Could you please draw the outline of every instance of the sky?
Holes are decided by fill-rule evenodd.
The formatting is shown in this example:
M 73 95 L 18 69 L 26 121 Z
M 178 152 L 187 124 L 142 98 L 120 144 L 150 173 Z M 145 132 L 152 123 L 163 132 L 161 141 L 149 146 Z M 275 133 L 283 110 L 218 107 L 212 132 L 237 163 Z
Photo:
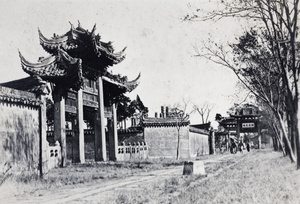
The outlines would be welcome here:
M 223 42 L 232 41 L 242 30 L 240 23 L 231 19 L 215 22 L 190 22 L 182 21 L 183 16 L 197 8 L 208 11 L 219 6 L 218 0 L 166 0 L 162 1 L 154 0 L 53 0 L 0 0 L 0 25 L 1 29 L 0 36 L 0 83 L 29 76 L 22 69 L 18 53 L 18 49 L 29 62 L 36 62 L 39 57 L 48 55 L 39 44 L 38 27 L 46 38 L 50 38 L 54 34 L 62 35 L 69 31 L 71 22 L 76 28 L 79 20 L 82 27 L 91 31 L 95 23 L 97 27 L 96 33 L 101 34 L 101 41 L 105 42 L 112 41 L 116 52 L 126 47 L 126 59 L 119 64 L 110 68 L 112 73 L 126 75 L 129 80 L 133 80 L 141 73 L 140 85 L 127 96 L 133 99 L 139 95 L 145 106 L 149 107 L 149 116 L 153 117 L 155 112 L 160 112 L 160 106 L 174 107 L 175 103 L 183 105 L 183 101 L 188 101 L 189 110 L 194 105 L 202 106 L 205 102 L 213 106 L 209 120 L 213 123 L 216 112 L 226 116 L 226 112 L 234 103 L 238 103 L 244 99 L 239 95 L 236 86 L 237 80 L 232 71 L 201 58 L 195 56 L 195 45 L 200 48 L 203 42 L 207 41 L 209 35 L 217 42 Z M 191 123 L 201 123 L 199 115 L 195 113 L 191 118 Z

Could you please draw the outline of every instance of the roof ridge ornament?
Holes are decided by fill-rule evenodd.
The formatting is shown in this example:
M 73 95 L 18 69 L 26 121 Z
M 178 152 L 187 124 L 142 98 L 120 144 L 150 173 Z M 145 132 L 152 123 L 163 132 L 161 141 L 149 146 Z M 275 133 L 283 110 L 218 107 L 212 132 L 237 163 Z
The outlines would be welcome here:
M 96 24 L 95 22 L 95 26 L 94 24 L 93 28 L 91 32 L 91 36 L 95 37 L 93 36 L 95 36 Z
M 75 30 L 75 28 L 73 24 L 69 21 L 69 23 L 71 26 L 71 31 Z

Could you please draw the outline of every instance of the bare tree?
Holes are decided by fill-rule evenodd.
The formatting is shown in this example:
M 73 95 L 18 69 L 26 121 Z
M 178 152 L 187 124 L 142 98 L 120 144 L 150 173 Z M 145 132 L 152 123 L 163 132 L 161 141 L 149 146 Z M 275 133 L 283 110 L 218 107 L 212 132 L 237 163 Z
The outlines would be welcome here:
M 280 128 L 283 132 L 287 147 L 291 152 L 290 156 L 292 161 L 297 160 L 297 168 L 300 169 L 300 143 L 298 117 L 299 113 L 299 86 L 300 58 L 299 51 L 300 45 L 297 38 L 299 32 L 298 25 L 299 9 L 298 11 L 299 0 L 288 1 L 284 0 L 234 0 L 223 3 L 224 9 L 217 11 L 213 11 L 200 18 L 196 11 L 193 15 L 186 16 L 184 20 L 205 20 L 220 19 L 226 17 L 239 17 L 255 23 L 253 30 L 259 31 L 260 41 L 257 45 L 263 45 L 262 54 L 265 63 L 263 64 L 255 59 L 251 58 L 246 59 L 236 58 L 232 61 L 234 57 L 232 53 L 232 47 L 220 45 L 210 46 L 204 46 L 206 52 L 198 52 L 198 56 L 206 57 L 208 59 L 233 70 L 236 75 L 254 94 L 258 98 L 263 101 L 273 110 L 274 114 L 279 121 Z M 274 97 L 275 89 L 264 85 L 274 85 L 273 79 L 278 80 L 280 90 L 275 91 L 278 93 L 277 98 Z M 242 73 L 244 68 L 250 68 L 254 65 L 255 69 L 251 71 Z M 287 124 L 290 135 L 290 138 L 284 124 Z M 244 49 L 243 53 L 251 56 L 251 52 L 247 54 Z M 292 146 L 293 141 L 295 144 L 294 152 Z M 246 42 L 244 47 L 248 47 Z M 259 72 L 255 71 L 259 68 Z M 256 83 L 249 83 L 255 81 Z
M 193 106 L 195 107 L 193 107 L 195 111 L 197 111 L 201 117 L 203 125 L 204 123 L 208 123 L 209 122 L 208 119 L 213 108 L 213 106 L 208 104 L 206 101 L 205 104 L 204 102 L 201 106 L 195 105 Z

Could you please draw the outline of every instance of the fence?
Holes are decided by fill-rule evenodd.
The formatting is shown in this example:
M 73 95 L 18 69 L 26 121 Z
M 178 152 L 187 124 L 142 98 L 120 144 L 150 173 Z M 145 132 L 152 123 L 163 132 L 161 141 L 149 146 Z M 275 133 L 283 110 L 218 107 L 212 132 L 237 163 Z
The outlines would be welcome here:
M 123 141 L 122 146 L 118 146 L 117 162 L 118 161 L 139 160 L 143 160 L 148 158 L 148 148 L 147 144 L 143 142 L 141 143 L 133 143 L 133 145 L 132 146 L 129 142 L 127 146 Z M 53 168 L 55 168 L 59 166 L 61 159 L 61 149 L 60 145 L 58 141 L 56 141 L 54 146 L 49 146 L 49 143 L 47 143 L 47 159 L 48 171 Z
M 137 160 L 143 160 L 148 158 L 148 148 L 147 144 L 143 142 L 142 143 L 136 142 L 138 143 L 133 143 L 133 145 L 130 144 L 132 143 L 128 143 L 128 145 L 125 145 L 124 141 L 121 146 L 118 146 L 118 150 L 117 159 L 118 161 Z

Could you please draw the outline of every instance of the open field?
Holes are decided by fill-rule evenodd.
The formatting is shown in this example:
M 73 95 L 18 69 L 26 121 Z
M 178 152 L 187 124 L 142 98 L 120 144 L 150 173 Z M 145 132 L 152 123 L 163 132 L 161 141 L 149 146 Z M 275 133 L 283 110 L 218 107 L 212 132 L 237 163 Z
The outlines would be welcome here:
M 300 171 L 296 170 L 295 164 L 291 164 L 288 158 L 283 158 L 281 154 L 273 152 L 270 150 L 261 150 L 243 154 L 239 153 L 235 155 L 228 154 L 208 156 L 198 158 L 205 162 L 207 177 L 194 175 L 190 176 L 182 176 L 182 167 L 183 161 L 161 160 L 156 160 L 143 162 L 115 163 L 90 163 L 82 165 L 70 165 L 64 168 L 55 169 L 48 174 L 46 179 L 42 180 L 32 177 L 24 175 L 17 177 L 12 176 L 7 179 L 0 188 L 1 193 L 0 197 L 6 201 L 10 198 L 14 197 L 16 202 L 27 201 L 27 203 L 44 203 L 51 198 L 54 203 L 295 203 L 299 203 L 300 197 Z

